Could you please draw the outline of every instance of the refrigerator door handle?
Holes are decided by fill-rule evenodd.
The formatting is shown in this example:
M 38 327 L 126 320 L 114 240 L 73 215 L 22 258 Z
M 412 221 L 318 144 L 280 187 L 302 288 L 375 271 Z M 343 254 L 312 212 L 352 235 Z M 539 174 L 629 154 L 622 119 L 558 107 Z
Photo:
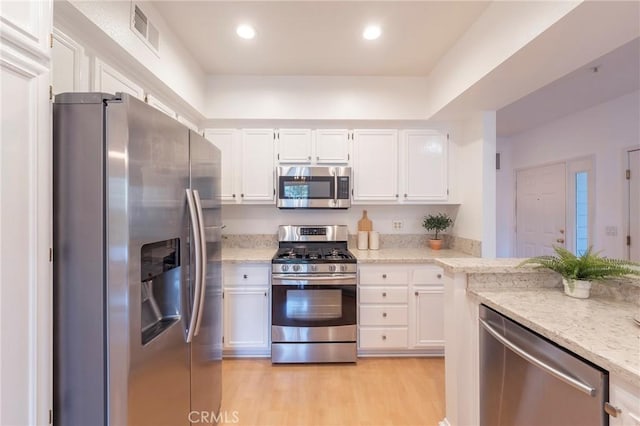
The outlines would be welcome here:
M 202 247 L 200 225 L 198 214 L 196 210 L 194 198 L 191 189 L 186 188 L 187 199 L 193 236 L 193 244 L 195 256 L 195 272 L 194 276 L 195 280 L 195 288 L 193 294 L 193 300 L 186 341 L 187 343 L 191 342 L 195 334 L 198 311 L 200 306 L 201 290 L 203 286 L 202 279 L 202 253 L 201 249 Z
M 201 273 L 201 283 L 200 292 L 194 336 L 198 335 L 200 328 L 201 321 L 204 308 L 204 303 L 206 287 L 207 263 L 207 253 L 204 220 L 201 201 L 198 190 L 192 190 L 194 200 L 199 223 L 198 227 L 200 235 L 200 250 L 202 262 L 200 271 Z

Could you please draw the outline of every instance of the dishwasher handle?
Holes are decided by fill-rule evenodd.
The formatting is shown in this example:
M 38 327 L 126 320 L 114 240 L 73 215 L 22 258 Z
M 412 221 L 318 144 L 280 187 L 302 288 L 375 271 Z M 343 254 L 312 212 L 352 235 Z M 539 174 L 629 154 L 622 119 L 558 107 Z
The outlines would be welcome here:
M 560 371 L 535 357 L 513 343 L 503 336 L 483 319 L 479 319 L 481 326 L 492 336 L 505 346 L 521 357 L 545 371 L 560 380 L 588 395 L 594 397 L 596 394 L 596 389 Z

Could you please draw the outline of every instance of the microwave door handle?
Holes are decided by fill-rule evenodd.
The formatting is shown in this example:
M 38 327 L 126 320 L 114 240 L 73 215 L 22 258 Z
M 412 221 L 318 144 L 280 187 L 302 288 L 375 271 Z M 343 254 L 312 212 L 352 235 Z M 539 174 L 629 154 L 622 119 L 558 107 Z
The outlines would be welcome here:
M 338 199 L 338 175 L 335 169 L 333 169 L 334 183 L 334 189 L 333 193 L 334 197 L 333 198 L 334 202 L 334 206 L 337 205 Z
M 200 240 L 201 234 L 199 228 L 199 222 L 191 189 L 186 188 L 186 191 L 190 220 L 193 237 L 193 242 L 191 245 L 194 249 L 195 259 L 193 267 L 189 269 L 192 271 L 195 270 L 195 273 L 190 275 L 194 276 L 195 288 L 193 294 L 193 298 L 191 311 L 191 315 L 187 332 L 186 342 L 190 343 L 193 339 L 196 327 L 197 318 L 200 301 L 202 282 L 201 266 L 202 262 L 201 244 Z
M 197 189 L 192 191 L 195 203 L 196 211 L 198 218 L 198 225 L 200 236 L 200 252 L 202 261 L 200 270 L 201 276 L 200 282 L 201 282 L 199 303 L 198 306 L 197 317 L 195 327 L 194 336 L 197 336 L 199 332 L 204 308 L 204 303 L 206 288 L 207 262 L 207 254 L 205 230 L 203 213 L 201 200 Z

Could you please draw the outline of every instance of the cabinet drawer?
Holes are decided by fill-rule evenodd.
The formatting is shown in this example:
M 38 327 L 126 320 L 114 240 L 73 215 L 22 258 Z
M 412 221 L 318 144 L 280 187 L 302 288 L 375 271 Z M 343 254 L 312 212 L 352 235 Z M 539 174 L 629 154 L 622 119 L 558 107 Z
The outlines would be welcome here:
M 406 270 L 388 270 L 384 268 L 366 269 L 362 268 L 361 267 L 359 277 L 360 277 L 360 281 L 363 285 L 376 284 L 380 285 L 391 284 L 408 284 L 408 274 Z
M 431 267 L 427 268 L 418 268 L 413 270 L 412 284 L 438 285 L 443 285 L 444 280 L 443 277 L 443 270 L 438 267 Z
M 408 323 L 408 309 L 406 305 L 366 306 L 368 305 L 360 305 L 360 324 L 364 326 L 390 326 L 394 325 L 401 326 L 406 326 Z
M 384 303 L 407 303 L 407 287 L 404 286 L 395 288 L 389 287 L 367 287 L 361 286 L 359 289 L 359 302 L 364 304 L 371 303 L 375 303 L 379 304 Z
M 363 349 L 392 348 L 402 348 L 406 349 L 408 344 L 408 328 L 385 328 L 361 327 L 359 337 L 359 347 Z
M 270 265 L 232 265 L 223 265 L 223 285 L 255 285 L 262 286 L 270 284 Z

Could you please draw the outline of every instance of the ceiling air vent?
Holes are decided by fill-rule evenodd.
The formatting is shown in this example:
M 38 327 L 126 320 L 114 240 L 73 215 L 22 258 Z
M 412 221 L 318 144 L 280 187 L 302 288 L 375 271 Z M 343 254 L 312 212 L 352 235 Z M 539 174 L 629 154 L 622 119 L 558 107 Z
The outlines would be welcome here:
M 159 49 L 159 32 L 155 26 L 151 23 L 145 13 L 140 8 L 138 5 L 134 5 L 132 13 L 132 28 L 143 40 L 149 47 L 157 53 Z

